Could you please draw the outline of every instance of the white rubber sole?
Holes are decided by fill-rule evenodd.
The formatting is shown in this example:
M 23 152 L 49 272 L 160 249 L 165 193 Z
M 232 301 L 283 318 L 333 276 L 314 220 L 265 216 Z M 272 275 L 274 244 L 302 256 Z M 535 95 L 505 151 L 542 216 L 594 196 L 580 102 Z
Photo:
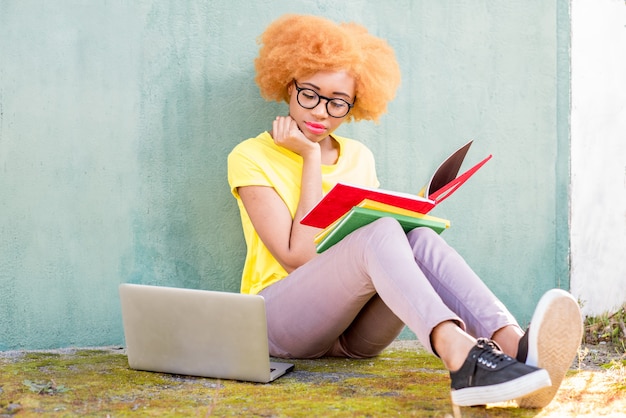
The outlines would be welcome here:
M 459 406 L 469 406 L 482 405 L 513 400 L 518 398 L 535 392 L 551 385 L 549 374 L 546 370 L 541 369 L 507 382 L 489 386 L 484 386 L 465 388 L 451 391 L 452 404 Z
M 552 382 L 551 386 L 518 400 L 519 406 L 525 408 L 542 408 L 549 404 L 554 397 L 566 373 L 575 358 L 582 339 L 583 329 L 582 316 L 578 304 L 571 294 L 561 289 L 554 289 L 545 293 L 539 301 L 530 323 L 528 339 L 528 352 L 526 364 L 547 370 Z

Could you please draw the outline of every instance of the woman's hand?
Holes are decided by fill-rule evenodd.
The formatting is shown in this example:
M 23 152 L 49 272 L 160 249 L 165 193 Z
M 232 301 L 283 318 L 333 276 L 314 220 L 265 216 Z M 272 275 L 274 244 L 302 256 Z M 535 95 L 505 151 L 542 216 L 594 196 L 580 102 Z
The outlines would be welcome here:
M 272 122 L 272 136 L 276 144 L 304 157 L 309 153 L 319 150 L 319 144 L 309 140 L 299 128 L 296 122 L 289 116 L 279 116 Z

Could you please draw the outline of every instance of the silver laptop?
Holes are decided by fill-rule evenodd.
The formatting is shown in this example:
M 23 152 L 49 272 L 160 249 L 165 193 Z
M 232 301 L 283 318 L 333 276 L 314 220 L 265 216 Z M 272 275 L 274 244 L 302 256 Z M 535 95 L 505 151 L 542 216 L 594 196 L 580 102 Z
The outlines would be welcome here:
M 270 362 L 267 334 L 267 326 L 264 300 L 261 296 L 224 292 L 131 284 L 120 284 L 119 289 L 121 301 L 123 323 L 129 366 L 133 369 L 187 375 L 267 383 L 292 370 L 294 364 Z

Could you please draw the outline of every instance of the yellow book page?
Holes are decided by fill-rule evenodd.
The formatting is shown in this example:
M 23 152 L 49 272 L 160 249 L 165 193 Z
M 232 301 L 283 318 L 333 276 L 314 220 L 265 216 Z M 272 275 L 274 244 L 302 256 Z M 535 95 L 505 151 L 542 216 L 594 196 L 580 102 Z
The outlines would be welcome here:
M 357 206 L 365 208 L 382 211 L 408 216 L 425 219 L 441 222 L 445 224 L 446 228 L 450 228 L 450 221 L 448 220 L 417 212 L 412 211 L 394 206 L 387 204 L 375 201 L 369 199 L 365 199 Z

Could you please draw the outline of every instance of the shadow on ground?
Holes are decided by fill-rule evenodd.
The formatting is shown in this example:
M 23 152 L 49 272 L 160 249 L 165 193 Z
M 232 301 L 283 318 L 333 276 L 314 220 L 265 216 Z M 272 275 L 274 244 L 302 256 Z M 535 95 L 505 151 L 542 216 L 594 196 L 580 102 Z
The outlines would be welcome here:
M 0 352 L 0 417 L 17 416 L 137 416 L 244 416 L 283 417 L 319 417 L 324 416 L 369 417 L 399 416 L 434 417 L 452 416 L 448 374 L 438 359 L 427 353 L 414 341 L 397 341 L 377 358 L 365 360 L 352 360 L 328 358 L 295 362 L 295 371 L 270 384 L 258 384 L 129 370 L 124 350 L 115 348 L 68 350 L 41 352 Z M 542 410 L 528 410 L 517 408 L 515 402 L 461 409 L 462 417 L 624 416 L 621 411 L 626 411 L 626 369 L 623 358 L 602 367 L 585 360 L 593 353 L 587 346 L 575 361 L 554 401 Z

